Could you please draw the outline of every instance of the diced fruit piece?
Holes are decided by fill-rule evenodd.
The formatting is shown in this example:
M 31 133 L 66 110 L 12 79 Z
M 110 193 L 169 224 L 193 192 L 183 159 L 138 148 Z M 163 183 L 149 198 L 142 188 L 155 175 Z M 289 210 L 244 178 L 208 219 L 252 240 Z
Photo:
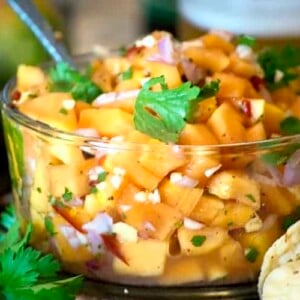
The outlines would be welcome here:
M 256 76 L 260 70 L 258 66 L 250 61 L 243 59 L 240 58 L 237 54 L 238 53 L 230 53 L 232 54 L 228 57 L 230 58 L 230 63 L 227 69 L 225 70 L 231 72 L 239 76 L 247 78 L 251 78 L 252 76 Z
M 267 209 L 269 211 L 275 214 L 282 215 L 287 215 L 291 214 L 294 210 L 295 208 L 295 204 L 293 198 L 293 197 L 289 192 L 288 190 L 280 187 L 262 184 L 261 185 L 261 193 L 262 201 Z
M 163 203 L 152 204 L 150 203 L 137 203 L 131 205 L 131 207 L 125 214 L 125 222 L 130 225 L 134 227 L 138 230 L 140 236 L 147 238 L 153 238 L 161 240 L 164 240 L 169 237 L 176 229 L 177 224 L 182 220 L 182 215 L 178 210 L 167 205 Z
M 207 194 L 203 195 L 202 196 L 193 210 L 190 216 L 193 219 L 205 224 L 210 224 L 214 218 L 218 215 L 220 211 L 223 211 L 224 207 L 224 202 L 217 197 L 216 197 L 212 195 L 205 195 Z
M 165 145 L 157 140 L 152 139 L 148 144 L 151 149 L 143 151 L 138 159 L 138 161 L 141 165 L 143 167 L 149 171 L 161 180 L 170 172 L 185 164 L 186 160 L 184 155 L 180 151 L 176 152 L 177 148 L 173 148 Z
M 230 143 L 236 143 L 245 141 L 245 135 L 246 131 L 242 123 L 242 118 L 236 110 L 228 103 L 224 102 L 215 110 L 208 120 L 207 123 L 209 127 L 217 138 L 220 143 L 225 144 Z
M 72 246 L 69 240 L 63 233 L 60 226 L 70 226 L 70 224 L 58 214 L 55 214 L 52 219 L 53 220 L 54 230 L 57 233 L 52 237 L 58 252 L 59 257 L 63 261 L 65 266 L 70 270 L 83 273 L 85 272 L 86 268 L 85 262 L 94 259 L 93 255 L 85 244 L 80 245 L 77 247 L 72 247 Z
M 260 268 L 264 255 L 266 251 L 279 236 L 281 236 L 282 232 L 280 225 L 278 220 L 275 220 L 274 224 L 258 232 L 244 233 L 237 237 L 236 238 L 241 244 L 243 247 L 245 252 L 250 251 L 248 250 L 254 249 L 256 255 L 247 259 L 253 260 L 249 262 L 251 267 L 254 271 L 259 272 Z
M 229 237 L 226 230 L 216 227 L 205 227 L 201 229 L 197 230 L 191 230 L 186 228 L 182 226 L 178 230 L 178 238 L 182 253 L 186 255 L 201 255 L 206 254 L 220 247 Z
M 228 56 L 223 53 L 220 49 L 206 49 L 202 47 L 189 47 L 184 51 L 184 55 L 189 58 L 191 59 L 198 65 L 213 72 L 219 72 L 225 69 L 229 64 L 229 60 Z
M 113 226 L 112 230 L 117 236 L 117 238 L 121 243 L 126 242 L 136 242 L 138 241 L 138 237 L 137 230 L 133 227 L 123 222 L 116 222 L 118 223 L 114 223 Z
M 19 109 L 21 112 L 34 119 L 47 124 L 55 128 L 65 131 L 70 132 L 74 131 L 77 127 L 77 122 L 76 113 L 74 108 L 69 110 L 64 110 L 64 101 L 72 99 L 70 94 L 66 93 L 49 93 L 39 97 L 31 99 L 20 104 Z
M 173 88 L 177 87 L 182 83 L 180 74 L 176 65 L 168 64 L 160 62 L 152 62 L 148 61 L 147 63 L 146 61 L 146 70 L 150 71 L 151 77 L 158 77 L 163 75 L 169 88 Z
M 117 258 L 113 258 L 113 269 L 117 274 L 137 276 L 147 277 L 152 276 L 157 276 L 161 275 L 164 271 L 166 258 L 168 247 L 167 242 L 152 240 L 140 240 L 136 243 L 130 242 L 120 244 L 120 250 L 126 258 L 128 264 L 126 264 Z
M 176 208 L 180 211 L 186 216 L 189 216 L 198 202 L 203 193 L 203 189 L 197 188 L 190 188 L 181 186 L 177 184 L 172 183 L 168 178 L 159 186 L 159 190 L 162 202 L 168 205 Z
M 110 73 L 103 60 L 97 60 L 92 63 L 92 74 L 91 78 L 94 83 L 101 87 L 101 88 L 104 92 L 108 92 L 112 91 L 112 87 L 114 79 L 112 74 Z
M 263 119 L 263 123 L 265 127 L 268 136 L 269 136 L 273 133 L 279 133 L 280 122 L 285 118 L 285 114 L 283 110 L 282 110 L 278 107 L 270 103 L 266 103 L 265 106 L 265 111 Z
M 216 34 L 212 33 L 207 33 L 209 34 L 206 34 L 201 37 L 201 41 L 202 41 L 205 47 L 205 48 L 212 49 L 218 48 L 221 49 L 227 54 L 232 53 L 230 52 L 234 51 L 234 47 L 232 43 L 231 42 L 226 40 L 220 36 Z
M 226 170 L 218 173 L 212 176 L 210 183 L 209 181 L 208 189 L 210 193 L 217 196 L 222 199 L 227 200 L 232 199 L 254 208 L 256 210 L 260 208 L 260 192 L 258 184 L 245 173 L 246 172 L 235 170 Z
M 187 123 L 184 128 L 180 135 L 179 140 L 179 144 L 192 145 L 214 145 L 218 143 L 217 139 L 215 137 L 208 127 L 206 125 L 202 124 L 189 124 Z
M 122 110 L 118 108 L 104 108 L 98 109 L 85 109 L 80 112 L 78 128 L 95 128 L 99 133 L 102 136 L 110 137 L 124 135 L 128 134 L 130 131 L 134 129 L 133 122 L 133 116 L 129 113 Z
M 139 156 L 139 153 L 134 151 L 124 151 L 114 154 L 109 154 L 106 158 L 104 164 L 104 168 L 108 171 L 112 171 L 114 167 L 119 167 L 125 169 L 128 176 L 131 181 L 136 185 L 151 191 L 155 189 L 158 185 L 161 179 L 156 176 L 149 171 L 140 164 L 138 160 Z
M 83 196 L 87 194 L 89 190 L 88 178 L 87 178 L 86 174 L 82 174 L 79 169 L 73 166 L 65 165 L 48 165 L 48 172 L 50 186 L 49 193 L 55 197 L 62 197 L 66 190 L 70 191 L 72 193 L 72 197 L 78 197 Z
M 25 65 L 20 65 L 17 70 L 17 89 L 22 92 L 30 90 L 34 92 L 38 89 L 43 88 L 45 88 L 46 84 L 46 78 L 42 70 L 38 67 L 31 66 Z
M 228 272 L 224 266 L 214 260 L 210 260 L 209 264 L 208 262 L 207 264 L 206 271 L 206 275 L 208 282 L 220 280 L 224 279 L 228 274 Z
M 219 154 L 217 153 L 211 153 L 207 154 L 203 153 L 203 156 L 200 152 L 196 154 L 191 154 L 189 157 L 190 159 L 186 165 L 179 169 L 180 172 L 189 177 L 198 180 L 201 187 L 204 187 L 207 183 L 207 182 L 214 172 L 215 172 L 221 168 L 222 166 L 220 163 Z
M 218 211 L 218 213 L 214 219 L 212 221 L 210 225 L 214 226 L 218 226 L 229 230 L 240 228 L 243 228 L 247 223 L 250 220 L 255 216 L 255 210 L 251 207 L 250 206 L 239 203 L 233 202 L 229 202 L 225 204 L 223 209 Z
M 264 126 L 262 122 L 259 122 L 246 129 L 246 139 L 248 142 L 252 142 L 256 141 L 265 140 L 267 137 L 266 132 Z
M 231 73 L 216 73 L 213 75 L 213 79 L 219 79 L 221 82 L 220 89 L 218 93 L 218 97 L 221 98 L 239 98 L 243 97 L 254 98 L 258 97 L 256 92 L 248 80 L 240 77 Z
M 124 188 L 121 193 L 117 199 L 117 203 L 121 205 L 129 205 L 135 202 L 135 196 L 139 191 L 140 193 L 141 189 L 132 183 L 130 181 Z
M 217 101 L 216 97 L 210 97 L 212 98 L 208 98 L 198 103 L 198 107 L 196 112 L 195 114 L 195 118 L 196 122 L 200 123 L 204 123 L 206 122 L 217 107 Z
M 293 89 L 289 86 L 283 86 L 285 87 L 278 88 L 271 92 L 272 99 L 277 107 L 278 107 L 284 111 L 288 110 L 292 104 L 296 99 L 297 95 Z
M 203 267 L 201 264 L 201 259 L 196 256 L 191 257 L 168 257 L 165 268 L 165 270 L 159 282 L 164 285 L 173 284 L 171 285 L 177 284 L 181 284 L 194 282 L 198 283 L 205 280 L 205 275 Z

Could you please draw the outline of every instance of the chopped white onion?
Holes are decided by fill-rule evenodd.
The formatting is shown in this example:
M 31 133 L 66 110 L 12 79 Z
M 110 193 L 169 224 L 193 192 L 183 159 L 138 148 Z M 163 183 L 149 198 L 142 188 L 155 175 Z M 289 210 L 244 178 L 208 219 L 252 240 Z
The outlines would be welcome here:
M 87 231 L 88 232 L 93 232 L 99 235 L 103 233 L 110 233 L 112 230 L 113 221 L 111 217 L 111 216 L 106 213 L 98 213 L 94 219 L 88 223 L 87 223 L 82 226 L 83 230 Z
M 183 221 L 183 226 L 187 229 L 194 230 L 198 230 L 204 227 L 205 227 L 205 225 L 192 219 L 185 217 Z
M 208 178 L 210 177 L 218 171 L 222 166 L 222 164 L 218 164 L 217 166 L 211 168 L 204 171 L 204 175 Z
M 93 101 L 92 105 L 96 107 L 100 107 L 105 105 L 114 103 L 119 102 L 130 99 L 136 99 L 140 91 L 140 89 L 136 89 L 134 90 L 125 91 L 119 92 L 114 92 L 104 93 L 100 95 Z
M 161 200 L 159 191 L 160 190 L 156 189 L 150 193 L 148 193 L 148 199 L 151 203 L 155 204 L 160 203 Z
M 92 128 L 80 128 L 76 130 L 75 129 L 74 133 L 85 137 L 99 137 L 98 131 L 96 129 Z
M 178 172 L 174 172 L 170 174 L 170 181 L 174 184 L 185 187 L 192 188 L 196 187 L 198 185 L 199 181 L 190 177 L 189 177 L 185 175 L 181 175 L 183 174 Z

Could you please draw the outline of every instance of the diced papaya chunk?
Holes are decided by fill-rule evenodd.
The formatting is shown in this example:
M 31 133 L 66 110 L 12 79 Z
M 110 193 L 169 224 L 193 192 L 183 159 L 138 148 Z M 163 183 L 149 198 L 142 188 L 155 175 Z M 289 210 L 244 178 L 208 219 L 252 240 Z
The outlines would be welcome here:
M 120 109 L 116 108 L 102 108 L 100 109 L 86 109 L 80 112 L 79 122 L 78 126 L 81 128 L 94 128 L 98 131 L 100 135 L 108 137 L 118 136 L 125 135 L 133 129 L 133 118 L 131 114 Z
M 73 197 L 78 197 L 83 196 L 88 193 L 89 189 L 88 179 L 86 175 L 81 173 L 79 169 L 73 166 L 65 165 L 48 165 L 48 173 L 50 186 L 49 193 L 55 197 L 61 197 L 67 191 L 71 192 Z
M 63 110 L 64 106 L 64 100 L 71 100 L 71 95 L 67 93 L 50 93 L 39 97 L 28 100 L 19 105 L 19 109 L 21 112 L 34 119 L 47 124 L 53 127 L 67 132 L 74 131 L 77 127 L 77 121 L 75 109 L 71 109 L 66 112 Z M 44 104 L 47 103 L 47 105 Z
M 179 140 L 179 144 L 188 145 L 213 145 L 218 143 L 217 139 L 216 138 L 207 126 L 203 124 L 189 124 L 187 123 L 184 128 L 180 135 Z
M 178 222 L 182 219 L 182 215 L 178 210 L 163 203 L 152 204 L 150 203 L 142 203 L 136 202 L 135 204 L 131 205 L 131 207 L 126 213 L 125 222 L 134 227 L 139 231 L 140 236 L 143 236 L 156 239 L 163 240 L 171 236 L 171 235 L 176 229 Z
M 279 133 L 280 123 L 285 117 L 285 114 L 283 110 L 282 110 L 278 107 L 270 103 L 266 103 L 265 106 L 265 111 L 263 119 L 263 123 L 266 130 L 268 136 L 269 136 L 273 133 Z
M 183 226 L 178 229 L 178 238 L 182 253 L 186 255 L 201 255 L 206 254 L 220 247 L 229 237 L 227 231 L 221 228 L 215 227 L 205 227 L 198 230 L 194 230 L 188 229 Z
M 191 59 L 199 66 L 209 70 L 212 72 L 219 72 L 225 69 L 229 64 L 229 59 L 227 55 L 223 53 L 223 51 L 219 49 L 206 49 L 202 47 L 190 47 L 185 50 L 184 51 L 184 55 L 190 59 Z
M 214 218 L 218 215 L 218 213 L 224 209 L 224 205 L 223 201 L 216 197 L 212 195 L 210 195 L 204 194 L 200 199 L 190 215 L 191 218 L 205 224 L 210 224 Z
M 149 171 L 145 168 L 139 163 L 138 158 L 139 153 L 133 151 L 127 152 L 123 151 L 122 153 L 111 154 L 107 156 L 104 162 L 104 168 L 108 171 L 112 171 L 114 167 L 119 167 L 125 169 L 128 176 L 131 181 L 136 185 L 151 191 L 155 189 L 158 185 L 161 179 Z
M 269 211 L 275 214 L 282 215 L 287 215 L 291 214 L 294 210 L 295 208 L 295 204 L 292 196 L 287 189 L 286 189 L 279 187 L 263 184 L 261 184 L 261 193 L 262 201 L 267 209 Z
M 277 106 L 284 111 L 285 111 L 290 108 L 292 104 L 296 100 L 297 94 L 290 88 L 292 87 L 282 87 L 275 90 L 271 92 L 272 99 L 276 105 Z
M 234 45 L 220 36 L 216 34 L 212 33 L 207 33 L 201 37 L 201 40 L 206 48 L 210 49 L 214 49 L 217 48 L 222 50 L 227 54 L 232 53 L 230 52 L 234 51 Z
M 259 122 L 246 129 L 246 139 L 248 142 L 252 142 L 257 141 L 264 140 L 267 138 L 266 133 L 264 126 L 262 122 Z
M 177 148 L 173 148 L 165 145 L 157 140 L 152 139 L 148 143 L 150 148 L 154 146 L 153 148 L 142 152 L 138 160 L 141 165 L 146 169 L 159 178 L 162 179 L 170 172 L 184 165 L 186 162 L 185 156 L 180 152 L 176 152 Z
M 117 258 L 113 258 L 113 269 L 115 273 L 123 275 L 140 276 L 142 277 L 157 276 L 161 275 L 164 271 L 167 254 L 168 246 L 167 242 L 152 240 L 140 240 L 136 243 L 132 242 L 122 243 L 120 245 L 120 251 L 125 257 L 128 264 L 126 264 Z
M 215 110 L 208 120 L 207 124 L 217 138 L 219 142 L 223 144 L 232 143 L 245 142 L 245 137 L 246 131 L 242 123 L 241 117 L 235 109 L 228 103 L 224 102 Z
M 196 122 L 200 123 L 204 123 L 206 122 L 217 107 L 217 101 L 216 97 L 210 97 L 212 98 L 208 98 L 198 103 L 197 111 L 195 113 L 195 118 Z
M 45 88 L 46 84 L 46 77 L 42 70 L 38 67 L 26 65 L 21 65 L 18 67 L 17 72 L 17 89 L 22 92 L 22 91 L 26 91 L 30 90 L 32 91 L 36 91 L 36 89 Z
M 249 78 L 258 74 L 259 70 L 258 66 L 244 59 L 241 59 L 236 53 L 232 53 L 229 57 L 230 59 L 230 63 L 228 67 L 227 71 L 230 71 L 237 75 L 242 77 Z
M 203 267 L 201 264 L 201 259 L 195 255 L 190 257 L 168 257 L 165 268 L 165 270 L 159 282 L 164 285 L 173 284 L 171 285 L 177 284 L 181 284 L 194 282 L 198 283 L 205 280 L 205 275 Z
M 227 200 L 232 199 L 254 208 L 256 210 L 260 208 L 260 192 L 259 185 L 244 172 L 236 170 L 226 170 L 218 173 L 212 176 L 211 180 L 208 185 L 208 189 L 210 193 L 217 196 L 222 199 Z
M 223 209 L 218 211 L 218 213 L 212 221 L 211 224 L 213 226 L 217 226 L 230 230 L 234 229 L 243 228 L 247 223 L 250 220 L 255 216 L 255 210 L 251 207 L 250 206 L 239 203 L 233 202 L 229 202 L 224 204 L 224 208 Z
M 162 202 L 168 205 L 176 208 L 180 211 L 186 216 L 189 216 L 198 202 L 203 192 L 203 189 L 197 188 L 190 188 L 181 186 L 177 184 L 173 184 L 169 179 L 165 179 L 159 187 L 159 190 Z

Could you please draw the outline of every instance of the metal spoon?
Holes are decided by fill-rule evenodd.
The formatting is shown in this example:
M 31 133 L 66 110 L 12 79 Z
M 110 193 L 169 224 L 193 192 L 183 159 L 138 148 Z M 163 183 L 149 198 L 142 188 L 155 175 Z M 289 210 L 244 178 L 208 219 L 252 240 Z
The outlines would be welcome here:
M 7 2 L 20 18 L 35 35 L 55 62 L 65 62 L 76 69 L 75 64 L 72 58 L 68 53 L 64 46 L 60 43 L 56 41 L 53 31 L 49 24 L 44 18 L 38 11 L 34 5 L 31 0 L 7 0 Z

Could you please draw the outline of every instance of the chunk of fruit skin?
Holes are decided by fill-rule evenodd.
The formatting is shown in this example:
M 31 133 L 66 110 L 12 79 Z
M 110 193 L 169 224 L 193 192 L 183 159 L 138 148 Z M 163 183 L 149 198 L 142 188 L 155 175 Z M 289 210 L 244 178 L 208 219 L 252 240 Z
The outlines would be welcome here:
M 260 207 L 260 192 L 259 185 L 244 172 L 236 170 L 225 170 L 213 175 L 208 185 L 208 189 L 210 193 L 217 196 L 222 199 L 227 200 L 233 199 L 244 204 L 254 208 L 257 211 Z
M 178 238 L 181 249 L 183 254 L 188 255 L 201 255 L 206 254 L 218 248 L 225 242 L 228 237 L 227 231 L 221 228 L 217 227 L 205 227 L 201 229 L 194 230 L 187 229 L 183 226 L 178 229 Z M 200 245 L 194 245 L 192 241 L 194 237 L 199 236 L 205 238 L 204 242 Z
M 126 257 L 128 264 L 126 264 L 120 260 L 116 258 L 113 259 L 112 266 L 113 270 L 116 274 L 136 276 L 146 277 L 151 276 L 157 276 L 162 275 L 164 271 L 168 248 L 167 242 L 163 241 L 152 240 L 148 239 L 149 240 L 140 240 L 135 243 L 131 242 L 127 243 L 120 243 L 120 250 L 122 254 Z

